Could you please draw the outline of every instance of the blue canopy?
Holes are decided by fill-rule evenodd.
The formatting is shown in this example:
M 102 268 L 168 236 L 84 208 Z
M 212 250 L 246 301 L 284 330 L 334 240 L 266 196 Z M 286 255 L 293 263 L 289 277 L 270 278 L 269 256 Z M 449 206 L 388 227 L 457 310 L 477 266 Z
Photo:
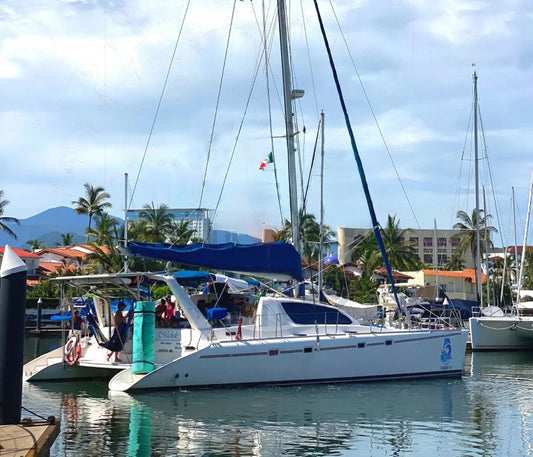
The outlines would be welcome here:
M 128 244 L 129 250 L 132 254 L 169 261 L 191 266 L 202 267 L 228 271 L 264 274 L 269 276 L 286 277 L 291 277 L 301 281 L 302 277 L 301 258 L 292 245 L 282 241 L 269 243 L 243 244 L 226 243 L 222 244 L 209 244 L 197 243 L 185 245 L 174 245 L 166 243 L 152 243 L 132 242 Z

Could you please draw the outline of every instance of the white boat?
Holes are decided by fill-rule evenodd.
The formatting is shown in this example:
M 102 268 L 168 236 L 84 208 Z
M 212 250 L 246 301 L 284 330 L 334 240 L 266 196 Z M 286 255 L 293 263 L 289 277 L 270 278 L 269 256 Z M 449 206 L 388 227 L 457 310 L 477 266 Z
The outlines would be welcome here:
M 325 383 L 446 376 L 461 376 L 468 331 L 452 328 L 429 329 L 391 328 L 361 325 L 346 313 L 336 307 L 297 298 L 264 296 L 260 298 L 252 318 L 247 322 L 239 318 L 238 324 L 226 324 L 224 311 L 220 309 L 208 320 L 177 282 L 170 276 L 165 280 L 177 299 L 181 311 L 190 324 L 190 328 L 180 330 L 181 353 L 170 362 L 158 361 L 157 356 L 144 367 L 133 366 L 116 374 L 109 382 L 110 391 L 133 391 L 145 389 L 196 388 L 242 385 L 267 385 Z M 295 156 L 294 106 L 295 92 L 291 87 L 290 60 L 288 54 L 287 25 L 284 0 L 277 0 L 284 92 L 285 119 L 292 232 L 292 243 L 266 243 L 255 246 L 256 252 L 245 246 L 234 257 L 228 246 L 222 252 L 215 246 L 178 246 L 162 243 L 156 245 L 136 242 L 128 243 L 129 255 L 139 255 L 177 263 L 231 271 L 255 273 L 259 276 L 269 268 L 278 280 L 283 272 L 302 285 L 300 243 Z M 396 292 L 359 154 L 357 150 L 330 51 L 327 47 L 333 74 L 345 115 L 347 127 L 370 213 L 375 235 L 381 250 L 395 297 Z M 150 347 L 152 343 L 149 339 L 138 343 Z M 401 304 L 396 300 L 401 315 Z M 277 268 L 270 268 L 277 262 Z
M 523 291 L 521 286 L 522 282 L 530 214 L 533 194 L 533 174 L 532 172 L 527 216 L 525 226 L 521 265 L 518 279 L 517 302 L 513 305 L 511 315 L 504 315 L 501 310 L 494 315 L 481 315 L 470 318 L 470 326 L 472 350 L 533 350 L 533 301 L 521 301 L 523 297 L 533 295 L 530 291 Z M 484 311 L 483 307 L 480 311 Z
M 153 372 L 137 372 L 132 368 L 124 370 L 114 376 L 108 384 L 111 391 L 130 391 L 143 389 L 200 388 L 240 385 L 266 385 L 324 383 L 441 376 L 458 376 L 462 374 L 467 333 L 459 329 L 437 330 L 409 330 L 359 325 L 354 319 L 336 307 L 287 297 L 261 297 L 252 323 L 247 325 L 215 326 L 206 319 L 174 278 L 167 276 L 166 281 L 178 301 L 180 309 L 192 326 L 181 330 L 181 352 L 174 360 L 162 364 L 155 356 Z
M 470 318 L 470 326 L 472 350 L 478 351 L 483 350 L 533 350 L 533 301 L 513 305 L 513 310 L 511 315 L 493 316 L 478 316 Z
M 60 285 L 62 292 L 62 302 L 67 309 L 73 306 L 87 309 L 87 319 L 85 328 L 80 330 L 65 330 L 66 338 L 61 346 L 26 363 L 23 368 L 23 379 L 31 382 L 48 381 L 69 381 L 92 378 L 110 378 L 119 371 L 132 366 L 133 356 L 133 347 L 131 333 L 126 325 L 116 335 L 112 317 L 111 303 L 121 300 L 131 303 L 141 300 L 145 292 L 144 283 L 160 281 L 158 274 L 148 275 L 144 273 L 124 273 L 54 278 Z M 179 349 L 179 330 L 175 328 L 155 328 L 154 343 L 159 360 L 172 360 L 174 356 L 173 352 Z M 83 290 L 85 304 L 80 306 L 80 299 L 75 300 L 76 305 L 67 302 L 67 298 L 73 294 L 68 292 L 69 288 L 73 288 L 77 291 Z M 120 361 L 115 361 L 113 356 L 109 361 L 110 349 L 119 349 Z M 131 309 L 124 311 L 125 317 L 132 316 Z M 116 336 L 121 335 L 122 341 Z

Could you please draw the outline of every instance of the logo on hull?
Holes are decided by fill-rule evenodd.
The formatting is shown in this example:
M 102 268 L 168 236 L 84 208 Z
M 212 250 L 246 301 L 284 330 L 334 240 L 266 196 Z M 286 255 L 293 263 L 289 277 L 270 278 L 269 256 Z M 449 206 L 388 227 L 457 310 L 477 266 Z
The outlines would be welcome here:
M 440 356 L 442 363 L 447 364 L 451 361 L 452 357 L 451 352 L 452 352 L 451 348 L 451 344 L 450 337 L 449 339 L 448 337 L 444 339 L 443 347 L 441 351 L 441 356 Z

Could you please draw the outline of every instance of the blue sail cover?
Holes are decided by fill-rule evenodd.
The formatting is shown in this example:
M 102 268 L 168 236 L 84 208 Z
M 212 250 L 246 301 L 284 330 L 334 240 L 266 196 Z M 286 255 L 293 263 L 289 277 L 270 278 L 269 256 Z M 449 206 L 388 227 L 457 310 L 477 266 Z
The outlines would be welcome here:
M 166 243 L 153 243 L 131 242 L 127 245 L 131 254 L 174 262 L 186 265 L 229 271 L 262 274 L 279 277 L 286 276 L 297 279 L 299 281 L 303 280 L 302 274 L 301 257 L 291 244 L 281 241 L 269 243 L 243 244 L 224 243 L 220 244 L 213 244 L 197 243 L 185 245 L 173 245 Z

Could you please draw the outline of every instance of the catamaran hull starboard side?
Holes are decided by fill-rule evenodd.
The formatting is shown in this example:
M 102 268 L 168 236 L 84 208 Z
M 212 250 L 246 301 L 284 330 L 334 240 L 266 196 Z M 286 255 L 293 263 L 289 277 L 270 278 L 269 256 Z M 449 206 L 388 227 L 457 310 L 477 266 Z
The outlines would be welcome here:
M 274 338 L 258 340 L 220 342 L 187 354 L 145 375 L 133 374 L 131 369 L 120 372 L 108 383 L 111 391 L 128 391 L 146 389 L 199 388 L 236 386 L 332 383 L 429 377 L 458 376 L 462 374 L 468 332 L 464 330 L 408 331 L 371 333 L 363 335 L 343 334 L 300 337 Z

